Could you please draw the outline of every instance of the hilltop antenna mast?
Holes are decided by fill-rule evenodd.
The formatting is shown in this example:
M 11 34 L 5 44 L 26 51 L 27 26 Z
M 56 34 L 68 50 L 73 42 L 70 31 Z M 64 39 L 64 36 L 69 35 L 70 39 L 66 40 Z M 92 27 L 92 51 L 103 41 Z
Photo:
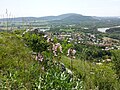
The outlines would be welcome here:
M 4 13 L 2 16 L 3 22 L 2 20 L 3 24 L 3 28 L 5 28 L 4 16 Z
M 13 15 L 13 31 L 15 28 L 15 15 Z

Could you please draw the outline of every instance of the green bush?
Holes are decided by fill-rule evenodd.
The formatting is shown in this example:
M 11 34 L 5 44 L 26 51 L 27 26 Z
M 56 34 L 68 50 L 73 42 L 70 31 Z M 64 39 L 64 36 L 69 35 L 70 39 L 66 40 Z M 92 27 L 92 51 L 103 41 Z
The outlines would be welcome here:
M 46 51 L 49 45 L 43 36 L 37 35 L 39 34 L 34 34 L 26 33 L 24 36 L 25 43 L 35 52 L 39 52 Z

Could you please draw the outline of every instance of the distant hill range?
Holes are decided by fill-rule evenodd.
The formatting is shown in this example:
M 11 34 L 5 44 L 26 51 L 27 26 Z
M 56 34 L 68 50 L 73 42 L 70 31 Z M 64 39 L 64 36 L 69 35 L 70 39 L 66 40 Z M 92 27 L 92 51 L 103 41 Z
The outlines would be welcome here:
M 79 14 L 71 13 L 67 13 L 69 14 L 64 14 L 56 16 L 52 16 L 38 17 L 39 18 L 35 17 L 22 17 L 14 18 L 14 20 L 17 21 L 23 21 L 24 19 L 27 20 L 31 20 L 29 21 L 34 20 L 42 20 L 49 21 L 60 20 L 64 21 L 69 19 L 70 20 L 75 20 L 73 21 L 78 20 L 83 20 L 81 21 L 86 20 L 93 20 L 94 18 L 90 16 L 84 16 Z M 6 19 L 0 19 L 0 22 L 2 20 L 6 21 L 8 19 L 4 18 Z M 12 20 L 13 18 L 9 18 L 9 20 Z
M 99 17 L 89 16 L 85 16 L 80 14 L 72 13 L 66 13 L 68 14 L 64 14 L 56 16 L 52 16 L 38 17 L 25 17 L 11 18 L 5 19 L 7 18 L 1 19 L 0 20 L 1 21 L 5 21 L 9 20 L 7 21 L 22 22 L 34 22 L 45 21 L 51 24 L 53 24 L 57 23 L 58 24 L 63 23 L 67 24 L 65 23 L 70 24 L 75 24 L 83 22 L 94 22 L 92 21 L 96 22 L 101 21 L 99 22 L 110 21 L 108 22 L 113 21 L 120 21 L 120 18 L 118 17 Z

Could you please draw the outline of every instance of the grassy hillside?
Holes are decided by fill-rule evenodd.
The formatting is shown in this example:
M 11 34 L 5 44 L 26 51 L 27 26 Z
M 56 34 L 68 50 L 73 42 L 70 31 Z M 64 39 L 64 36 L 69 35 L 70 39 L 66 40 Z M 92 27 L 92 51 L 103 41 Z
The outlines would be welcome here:
M 65 56 L 65 54 L 60 55 L 59 57 L 55 57 L 50 54 L 47 55 L 47 52 L 44 52 L 46 58 L 43 63 L 37 63 L 39 62 L 35 60 L 35 58 L 31 53 L 32 50 L 27 46 L 26 47 L 25 42 L 23 39 L 19 34 L 9 33 L 2 33 L 1 31 L 0 36 L 0 89 L 3 90 L 91 90 L 120 90 L 120 85 L 115 70 L 113 69 L 114 65 L 113 63 L 104 63 L 101 65 L 95 65 L 97 64 L 91 62 L 78 59 L 74 59 L 73 62 L 73 68 L 70 67 L 70 58 Z M 69 68 L 70 69 L 72 70 L 73 74 L 74 75 L 69 74 L 65 71 L 63 73 L 62 68 L 60 63 L 64 63 L 65 67 Z M 120 67 L 116 67 L 118 71 L 118 69 Z
M 45 62 L 39 64 L 32 55 L 31 53 L 31 49 L 25 46 L 24 42 L 21 36 L 20 35 L 4 33 L 1 32 L 0 35 L 0 89 L 3 90 L 37 90 L 54 90 L 69 90 L 74 88 L 81 89 L 83 88 L 83 86 L 80 79 L 77 78 L 68 74 L 67 72 L 62 72 L 61 67 L 58 62 L 54 63 L 52 60 L 48 59 L 44 61 Z

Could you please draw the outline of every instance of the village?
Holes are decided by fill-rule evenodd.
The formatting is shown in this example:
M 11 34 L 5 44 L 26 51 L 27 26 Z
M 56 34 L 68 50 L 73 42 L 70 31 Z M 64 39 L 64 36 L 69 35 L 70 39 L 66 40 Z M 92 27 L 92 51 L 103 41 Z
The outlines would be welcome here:
M 46 39 L 48 43 L 52 43 L 52 48 L 54 56 L 57 57 L 57 51 L 59 47 L 60 52 L 63 53 L 62 48 L 65 48 L 61 46 L 65 39 L 67 43 L 67 44 L 71 44 L 75 45 L 73 46 L 78 45 L 81 49 L 83 47 L 80 47 L 81 45 L 85 46 L 87 45 L 89 47 L 94 47 L 99 48 L 99 50 L 95 52 L 99 53 L 98 54 L 97 56 L 98 56 L 95 61 L 92 61 L 94 63 L 97 65 L 101 65 L 106 62 L 110 62 L 112 61 L 111 58 L 110 50 L 120 50 L 120 41 L 116 39 L 114 39 L 107 37 L 100 37 L 99 34 L 84 33 L 82 32 L 62 32 L 64 31 L 60 32 L 59 31 L 57 32 L 49 32 L 49 30 L 47 31 L 42 31 L 39 29 L 35 29 L 29 30 L 29 29 L 22 33 L 24 34 L 28 32 L 37 34 L 41 34 L 45 36 L 42 37 L 46 38 Z M 71 58 L 76 58 L 76 54 L 78 55 L 82 53 L 78 51 L 79 49 L 80 48 L 71 47 L 67 50 L 66 56 L 69 56 L 71 52 L 71 56 L 72 55 L 74 56 Z M 91 61 L 90 60 L 88 60 L 90 56 L 91 57 L 94 57 L 94 54 L 93 56 L 89 55 L 88 55 L 86 60 Z M 107 53 L 101 57 L 101 54 L 99 58 L 99 56 L 99 55 L 100 53 Z M 58 42 L 54 42 L 53 40 L 55 39 L 59 41 Z M 43 56 L 42 58 L 40 52 L 39 55 L 37 56 L 40 56 L 42 60 L 43 58 Z M 93 48 L 93 52 L 95 51 L 94 48 Z M 96 58 L 92 58 L 90 59 L 94 59 Z M 73 51 L 71 51 L 72 49 L 73 48 Z M 88 51 L 87 53 L 89 53 Z
M 75 31 L 70 32 L 66 32 L 62 31 L 62 32 L 60 31 L 56 32 L 52 31 L 54 32 L 49 32 L 50 29 L 46 29 L 48 30 L 44 29 L 45 30 L 38 29 L 33 29 L 31 30 L 27 29 L 26 32 L 31 31 L 37 33 L 42 33 L 46 36 L 44 37 L 48 37 L 52 39 L 56 38 L 61 41 L 66 40 L 67 40 L 68 43 L 81 44 L 93 45 L 98 46 L 102 48 L 102 50 L 111 50 L 118 49 L 119 51 L 120 47 L 120 40 L 111 38 L 109 37 L 104 36 L 100 36 L 100 34 L 85 33 L 83 32 L 73 32 Z

